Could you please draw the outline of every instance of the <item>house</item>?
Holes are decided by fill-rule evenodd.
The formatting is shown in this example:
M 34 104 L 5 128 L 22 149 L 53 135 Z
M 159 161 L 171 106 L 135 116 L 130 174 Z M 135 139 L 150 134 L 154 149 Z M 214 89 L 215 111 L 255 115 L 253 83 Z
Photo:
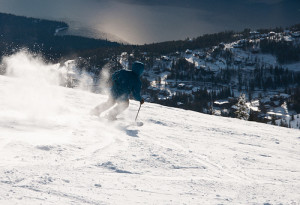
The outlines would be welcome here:
M 167 56 L 163 56 L 162 55 L 161 60 L 166 61 L 171 61 L 171 59 Z
M 295 38 L 299 38 L 300 36 L 300 31 L 295 32 L 291 33 L 291 35 Z
M 234 46 L 232 47 L 237 48 L 241 48 L 248 42 L 244 39 L 240 40 L 236 43 L 232 45 Z
M 276 33 L 272 31 L 270 32 L 269 32 L 268 36 L 271 36 L 269 37 L 274 36 L 276 35 Z
M 128 53 L 126 52 L 122 52 L 121 55 L 121 57 L 128 57 Z
M 260 33 L 261 32 L 255 31 L 250 31 L 250 35 L 259 35 Z
M 213 106 L 219 108 L 223 109 L 226 108 L 230 108 L 231 107 L 229 101 L 227 100 L 218 100 L 213 102 Z
M 260 32 L 256 31 L 251 31 L 250 33 L 250 37 L 251 39 L 255 39 L 260 37 Z
M 293 41 L 293 37 L 288 35 L 284 36 L 283 40 L 288 42 L 292 42 Z
M 220 43 L 219 46 L 220 49 L 224 49 L 225 48 L 225 44 L 224 43 Z
M 233 43 L 233 48 L 242 48 L 242 44 L 235 43 L 234 45 Z
M 201 65 L 200 64 L 199 69 L 204 69 L 205 71 L 206 67 L 205 65 Z
M 184 104 L 185 103 L 179 102 L 177 102 L 177 106 L 183 106 Z
M 189 55 L 190 54 L 192 54 L 192 50 L 188 49 L 184 52 Z
M 204 59 L 206 56 L 206 54 L 202 52 L 197 52 L 193 54 L 193 56 L 199 58 L 200 59 Z
M 178 51 L 174 53 L 172 53 L 172 56 L 177 57 L 178 57 L 182 54 Z
M 181 83 L 177 85 L 177 88 L 180 89 L 184 89 L 185 88 L 185 84 L 183 83 Z

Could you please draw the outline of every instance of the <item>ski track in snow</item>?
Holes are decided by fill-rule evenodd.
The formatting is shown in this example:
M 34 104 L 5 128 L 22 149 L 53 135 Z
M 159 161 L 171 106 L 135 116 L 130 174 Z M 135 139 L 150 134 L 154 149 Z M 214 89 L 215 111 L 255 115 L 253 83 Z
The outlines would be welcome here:
M 130 126 L 138 109 L 138 103 L 132 100 L 129 108 L 122 116 L 122 120 L 110 123 L 105 119 L 89 116 L 89 111 L 98 104 L 106 100 L 106 96 L 98 95 L 78 90 L 59 87 L 51 87 L 57 97 L 47 112 L 38 109 L 38 113 L 33 113 L 32 109 L 26 107 L 28 99 L 24 99 L 20 107 L 12 102 L 10 90 L 18 80 L 0 75 L 0 204 L 265 204 L 300 204 L 300 165 L 300 132 L 296 130 L 214 116 L 147 103 L 143 105 L 138 119 L 144 122 L 144 127 Z

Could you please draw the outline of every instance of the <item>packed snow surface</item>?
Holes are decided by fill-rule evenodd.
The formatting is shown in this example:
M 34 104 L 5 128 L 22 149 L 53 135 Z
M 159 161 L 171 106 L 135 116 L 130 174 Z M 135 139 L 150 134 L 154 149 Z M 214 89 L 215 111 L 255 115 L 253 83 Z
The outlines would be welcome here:
M 0 204 L 265 204 L 300 204 L 300 132 L 296 130 L 234 119 L 207 115 L 194 112 L 146 103 L 142 106 L 138 119 L 144 122 L 144 126 L 140 127 L 132 125 L 139 106 L 137 102 L 131 100 L 129 109 L 122 114 L 119 121 L 109 122 L 102 118 L 89 116 L 89 112 L 93 107 L 107 99 L 104 95 L 95 94 L 77 89 L 70 89 L 57 86 L 54 76 L 42 71 L 49 69 L 49 65 L 40 64 L 34 59 L 19 63 L 15 56 L 4 60 L 10 71 L 5 77 L 0 75 Z M 23 69 L 28 69 L 28 75 L 18 72 Z M 45 80 L 49 75 L 52 80 Z

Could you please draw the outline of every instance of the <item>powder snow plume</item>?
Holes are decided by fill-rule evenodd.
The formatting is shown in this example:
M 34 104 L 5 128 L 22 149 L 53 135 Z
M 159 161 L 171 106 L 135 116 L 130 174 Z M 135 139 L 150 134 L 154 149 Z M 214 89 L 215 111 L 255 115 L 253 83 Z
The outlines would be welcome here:
M 8 103 L 9 108 L 17 112 L 20 112 L 22 117 L 27 120 L 38 122 L 43 120 L 57 118 L 58 116 L 66 114 L 70 112 L 69 108 L 65 105 L 66 97 L 62 94 L 62 90 L 60 86 L 65 78 L 67 72 L 74 72 L 74 64 L 70 61 L 65 63 L 65 65 L 46 63 L 42 57 L 38 55 L 35 55 L 27 51 L 23 50 L 10 56 L 5 57 L 2 59 L 2 63 L 6 71 L 5 75 L 14 79 L 15 83 L 10 85 L 9 89 L 5 89 L 9 96 Z M 89 84 L 91 84 L 92 80 L 87 74 L 77 75 L 80 80 L 79 84 L 79 88 L 87 88 Z
M 103 101 L 103 99 L 95 100 L 95 96 L 100 96 L 87 91 L 92 89 L 93 81 L 89 73 L 83 72 L 78 69 L 74 60 L 69 60 L 62 64 L 56 64 L 46 63 L 41 56 L 23 50 L 12 55 L 3 58 L 1 64 L 5 71 L 5 76 L 1 76 L 0 88 L 0 139 L 5 136 L 9 143 L 16 140 L 20 140 L 30 144 L 47 145 L 67 143 L 75 139 L 73 135 L 79 127 L 87 130 L 88 135 L 97 137 L 101 129 L 101 134 L 105 142 L 110 140 L 114 130 L 104 131 L 99 121 L 91 121 L 89 113 L 92 108 Z M 70 76 L 76 79 L 76 88 L 72 89 L 68 88 Z M 97 123 L 97 126 L 90 126 Z

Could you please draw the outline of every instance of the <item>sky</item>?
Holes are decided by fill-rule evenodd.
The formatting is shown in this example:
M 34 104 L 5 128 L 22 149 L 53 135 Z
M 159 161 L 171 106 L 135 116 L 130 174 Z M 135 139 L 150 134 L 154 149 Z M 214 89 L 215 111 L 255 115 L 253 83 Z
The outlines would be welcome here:
M 70 26 L 70 32 L 75 34 L 92 36 L 97 37 L 109 37 L 109 39 L 116 39 L 135 44 L 139 44 L 184 39 L 188 37 L 196 37 L 205 34 L 218 32 L 226 30 L 242 30 L 245 28 L 257 29 L 258 28 L 270 28 L 278 26 L 288 26 L 293 24 L 300 23 L 300 0 L 193 0 L 86 0 L 0 0 L 0 12 L 50 19 L 66 21 Z

